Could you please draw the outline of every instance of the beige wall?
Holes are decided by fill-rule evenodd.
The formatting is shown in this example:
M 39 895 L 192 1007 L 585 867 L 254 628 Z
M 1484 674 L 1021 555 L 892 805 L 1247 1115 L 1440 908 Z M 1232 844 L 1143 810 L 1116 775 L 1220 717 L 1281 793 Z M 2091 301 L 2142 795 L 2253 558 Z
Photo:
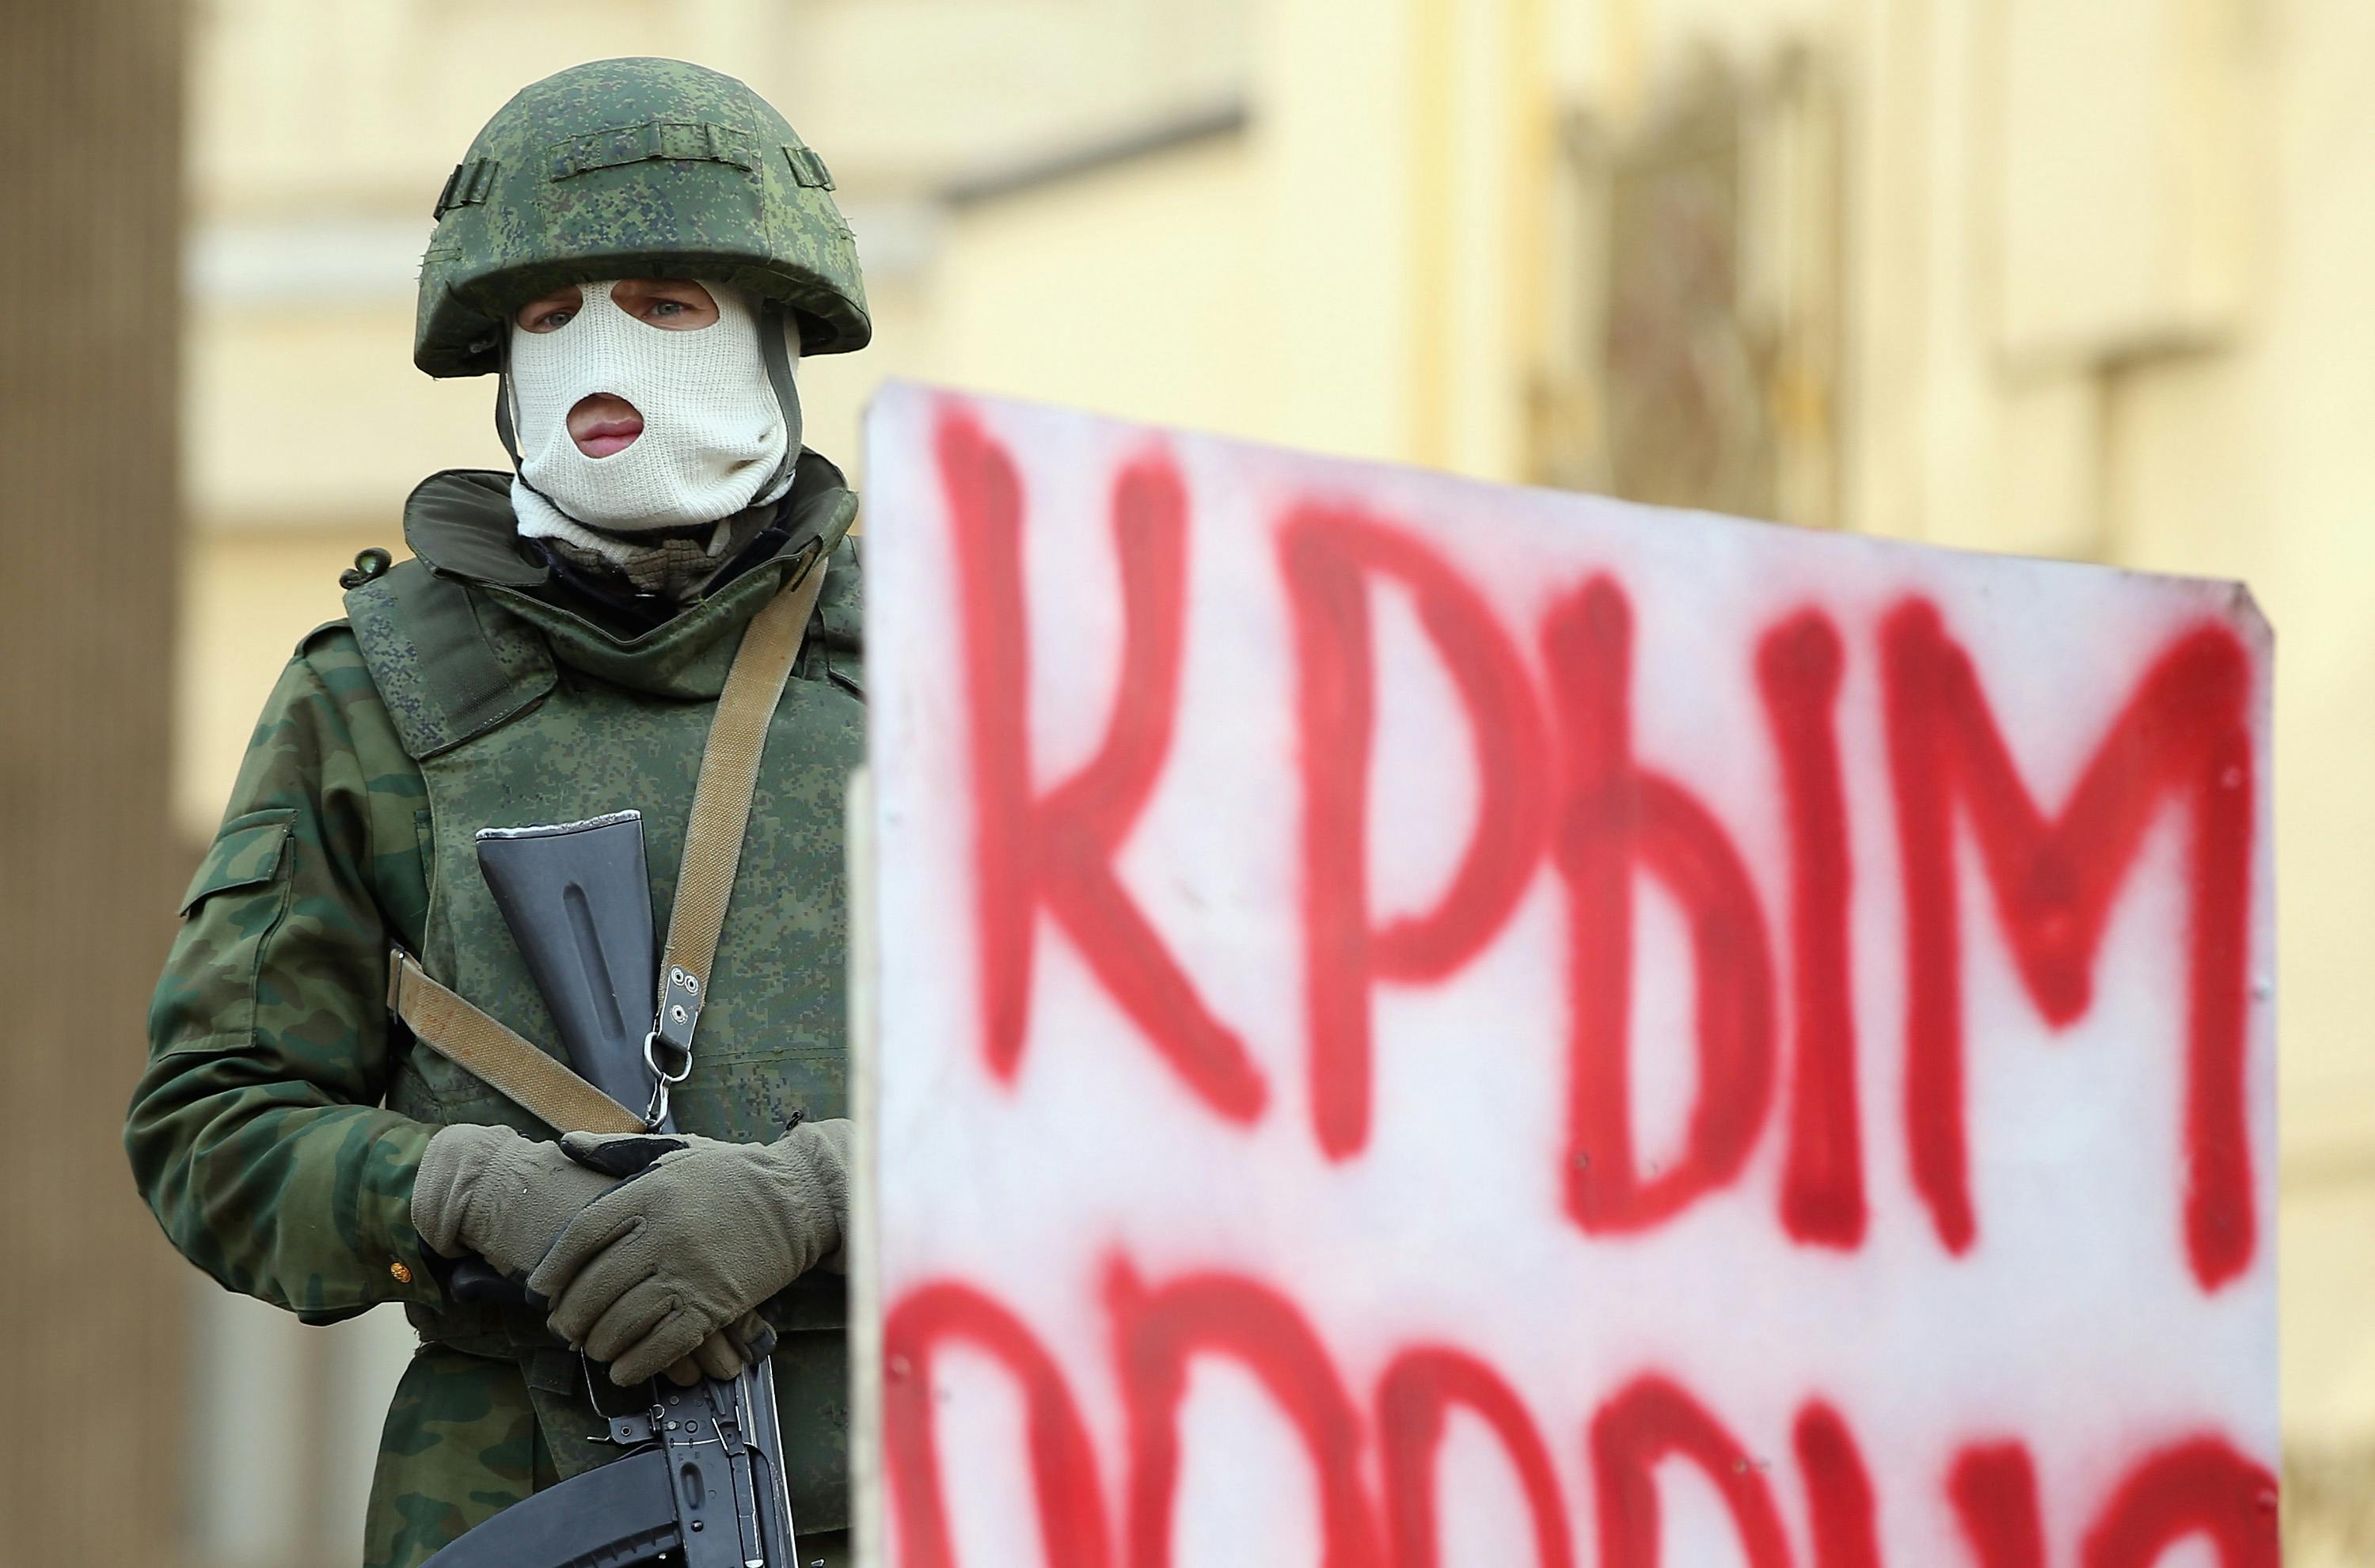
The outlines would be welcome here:
M 1222 136 L 1041 190 L 988 202 L 957 216 L 935 271 L 933 353 L 918 371 L 959 386 L 1090 407 L 1127 408 L 1134 417 L 1257 437 L 1277 430 L 1277 386 L 1263 370 L 1274 351 L 1273 297 L 1264 287 L 1266 227 L 1251 200 L 1258 167 L 1244 136 Z
M 1645 133 L 1708 60 L 1760 81 L 1788 54 L 1811 64 L 1819 114 L 1756 122 L 1790 140 L 1742 220 L 1743 264 L 1763 305 L 1836 351 L 1792 396 L 1811 408 L 1774 510 L 1902 536 L 2246 579 L 2279 630 L 2277 800 L 2282 933 L 2285 1364 L 2288 1427 L 2305 1455 L 2375 1475 L 2375 1143 L 2368 933 L 2375 930 L 2375 829 L 2359 781 L 2375 772 L 2375 8 L 2339 0 L 1241 0 L 1185 7 L 1149 0 L 613 0 L 476 8 L 437 0 L 218 0 L 197 44 L 186 471 L 193 522 L 175 800 L 186 833 L 210 826 L 254 705 L 294 637 L 335 608 L 335 572 L 361 543 L 391 543 L 403 491 L 435 466 L 495 462 L 481 383 L 430 384 L 407 368 L 412 268 L 431 194 L 478 122 L 523 79 L 597 53 L 678 52 L 739 72 L 774 95 L 831 159 L 868 265 L 879 340 L 865 355 L 802 366 L 811 443 L 855 465 L 858 410 L 885 374 L 923 377 L 1317 448 L 1518 479 L 1543 470 L 1544 443 L 1609 404 L 1592 336 L 1610 251 L 1566 149 L 1577 125 L 1619 149 Z M 1236 100 L 1247 123 L 1068 178 L 951 203 L 947 188 Z

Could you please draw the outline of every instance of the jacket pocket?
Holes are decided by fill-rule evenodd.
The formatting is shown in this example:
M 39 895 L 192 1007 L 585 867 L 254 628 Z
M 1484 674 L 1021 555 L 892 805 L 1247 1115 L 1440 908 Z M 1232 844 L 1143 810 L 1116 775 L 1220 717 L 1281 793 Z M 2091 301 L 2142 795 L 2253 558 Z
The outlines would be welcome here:
M 150 1028 L 154 1049 L 163 1055 L 190 1049 L 236 1049 L 253 1039 L 263 948 L 286 914 L 293 884 L 291 839 L 296 812 L 291 808 L 248 813 L 225 824 L 197 867 L 180 904 L 184 922 L 151 1006 Z
M 295 808 L 285 808 L 248 813 L 224 825 L 199 865 L 183 898 L 178 913 L 185 917 L 210 894 L 270 883 L 279 875 L 295 819 Z

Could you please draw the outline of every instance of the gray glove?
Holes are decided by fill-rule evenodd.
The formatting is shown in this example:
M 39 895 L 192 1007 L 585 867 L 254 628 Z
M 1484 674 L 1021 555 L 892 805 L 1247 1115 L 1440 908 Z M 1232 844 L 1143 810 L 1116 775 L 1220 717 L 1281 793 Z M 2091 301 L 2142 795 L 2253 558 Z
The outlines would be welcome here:
M 571 1219 L 528 1279 L 529 1289 L 549 1299 L 553 1331 L 609 1366 L 612 1380 L 624 1387 L 654 1376 L 819 1264 L 839 1261 L 846 1213 L 846 1170 L 851 1123 L 844 1120 L 800 1125 L 772 1145 L 734 1144 L 689 1136 Z M 563 1139 L 570 1156 L 593 1165 L 616 1167 L 620 1137 L 570 1133 Z
M 616 1176 L 571 1158 L 559 1144 L 531 1140 L 509 1127 L 455 1124 L 433 1135 L 418 1167 L 411 1204 L 412 1220 L 426 1244 L 449 1259 L 474 1253 L 514 1281 L 525 1278 L 542 1260 L 564 1225 L 591 1201 L 618 1184 Z M 666 1369 L 672 1381 L 689 1385 L 703 1373 L 727 1380 L 773 1349 L 774 1332 L 752 1313 L 708 1336 Z
M 573 1161 L 557 1143 L 532 1141 L 510 1127 L 455 1124 L 443 1128 L 431 1138 L 419 1162 L 411 1202 L 412 1220 L 426 1244 L 449 1259 L 475 1252 L 506 1278 L 520 1279 L 536 1267 L 565 1224 L 587 1204 L 616 1184 L 614 1178 Z

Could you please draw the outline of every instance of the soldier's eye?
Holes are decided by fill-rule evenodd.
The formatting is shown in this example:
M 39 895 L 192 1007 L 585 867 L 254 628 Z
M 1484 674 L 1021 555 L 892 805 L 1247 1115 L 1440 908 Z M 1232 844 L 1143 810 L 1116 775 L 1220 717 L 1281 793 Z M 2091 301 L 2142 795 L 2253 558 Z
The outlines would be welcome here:
M 583 306 L 583 295 L 576 287 L 556 289 L 523 303 L 514 318 L 520 330 L 537 333 L 550 333 L 572 321 Z
M 613 299 L 634 318 L 660 330 L 696 331 L 717 319 L 717 309 L 705 289 L 691 282 L 637 281 L 630 290 L 625 284 Z

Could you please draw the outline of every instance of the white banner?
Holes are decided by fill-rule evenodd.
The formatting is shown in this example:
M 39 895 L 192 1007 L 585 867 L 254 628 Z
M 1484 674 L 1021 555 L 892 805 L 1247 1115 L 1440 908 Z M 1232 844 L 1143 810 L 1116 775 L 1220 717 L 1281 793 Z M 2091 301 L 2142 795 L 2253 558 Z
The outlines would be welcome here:
M 2269 632 L 2239 587 L 1904 546 L 1334 461 L 1030 407 L 892 387 L 868 421 L 867 554 L 875 871 L 874 1276 L 886 1561 L 913 1568 L 1209 1564 L 2144 1568 L 2276 1562 Z

